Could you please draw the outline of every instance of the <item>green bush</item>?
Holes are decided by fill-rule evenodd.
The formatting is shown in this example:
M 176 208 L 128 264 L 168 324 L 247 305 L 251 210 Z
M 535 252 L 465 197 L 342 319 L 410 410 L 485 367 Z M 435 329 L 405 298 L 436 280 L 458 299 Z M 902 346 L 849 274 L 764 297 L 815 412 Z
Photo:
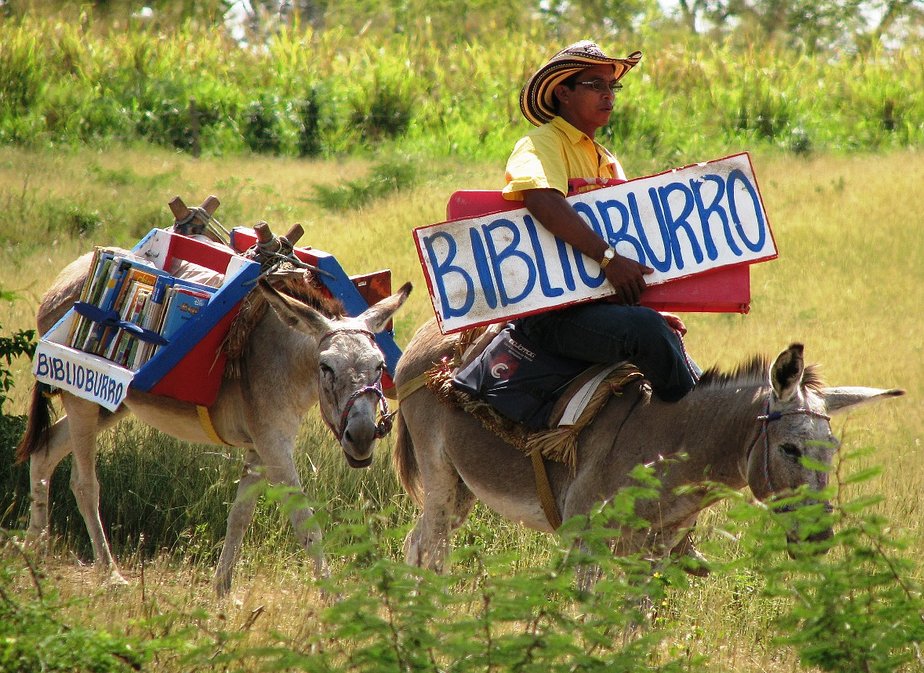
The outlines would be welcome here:
M 400 83 L 379 81 L 377 77 L 371 87 L 356 92 L 351 101 L 350 126 L 358 129 L 361 138 L 367 143 L 372 144 L 385 139 L 392 139 L 404 134 L 410 124 L 413 102 Z
M 4 535 L 2 542 L 4 549 L 0 549 L 0 671 L 7 673 L 31 673 L 35 671 L 60 672 L 114 673 L 140 669 L 148 657 L 145 644 L 137 639 L 116 635 L 110 632 L 67 623 L 59 616 L 65 605 L 54 589 L 40 580 L 34 568 L 28 565 L 34 584 L 28 596 L 21 596 L 15 589 L 18 570 L 5 553 L 14 548 Z
M 345 184 L 331 187 L 323 185 L 316 186 L 314 200 L 325 208 L 334 211 L 342 211 L 361 207 L 373 200 L 406 188 L 414 184 L 417 174 L 414 164 L 409 160 L 400 160 L 383 161 L 374 166 L 369 177 L 350 181 Z
M 642 530 L 649 524 L 633 514 L 636 501 L 660 497 L 650 468 L 636 468 L 636 483 L 586 515 L 566 522 L 557 538 L 543 537 L 549 552 L 524 557 L 522 549 L 496 544 L 498 520 L 477 513 L 457 535 L 451 571 L 442 576 L 407 566 L 398 560 L 408 515 L 393 508 L 394 485 L 380 495 L 353 472 L 316 454 L 312 465 L 326 476 L 306 481 L 307 502 L 319 503 L 317 519 L 325 531 L 325 551 L 333 561 L 333 576 L 318 583 L 334 599 L 310 612 L 313 623 L 290 635 L 276 631 L 268 641 L 255 642 L 222 617 L 208 629 L 189 628 L 205 618 L 162 606 L 115 638 L 109 631 L 72 627 L 54 593 L 36 577 L 32 591 L 12 579 L 21 576 L 18 552 L 0 555 L 0 662 L 14 661 L 13 670 L 124 670 L 169 648 L 172 659 L 187 670 L 356 671 L 621 671 L 698 672 L 714 670 L 706 656 L 675 646 L 685 595 L 692 588 L 681 568 L 669 558 L 655 567 L 639 556 L 617 557 L 610 550 L 623 530 Z M 730 558 L 716 558 L 708 583 L 728 583 L 730 609 L 762 612 L 766 631 L 758 634 L 770 653 L 794 652 L 804 666 L 831 672 L 915 670 L 924 633 L 922 588 L 896 528 L 875 512 L 878 498 L 837 495 L 876 476 L 875 468 L 837 476 L 834 513 L 816 504 L 789 511 L 750 502 L 742 493 L 716 490 L 708 496 L 732 499 L 720 537 L 735 540 Z M 103 517 L 116 517 L 112 537 L 131 541 L 142 557 L 161 552 L 165 544 L 188 563 L 213 565 L 237 461 L 219 455 L 212 464 L 197 452 L 152 451 L 159 441 L 128 434 L 124 444 L 110 448 L 120 456 L 99 466 L 105 480 L 123 485 Z M 266 508 L 258 510 L 255 535 L 267 538 L 243 555 L 274 553 L 287 557 L 294 544 L 276 509 L 306 500 L 282 487 L 263 487 Z M 835 525 L 835 537 L 817 545 L 829 553 L 789 556 L 784 532 L 797 524 L 806 536 L 821 526 Z M 593 590 L 583 590 L 576 578 L 592 566 L 601 569 Z M 58 636 L 68 647 L 38 648 L 39 641 Z M 197 501 L 195 492 L 211 482 L 214 493 Z M 810 494 L 801 492 L 777 504 L 794 504 Z M 308 442 L 326 441 L 321 424 Z M 17 633 L 4 639 L 3 624 L 13 623 Z M 850 465 L 858 456 L 845 455 L 842 464 Z
M 741 536 L 743 559 L 761 577 L 760 595 L 774 602 L 777 610 L 772 623 L 775 644 L 795 648 L 803 665 L 825 671 L 852 673 L 856 671 L 893 672 L 924 664 L 919 647 L 924 640 L 924 587 L 915 576 L 915 563 L 904 555 L 906 546 L 893 525 L 875 512 L 880 497 L 861 495 L 852 500 L 841 499 L 830 515 L 818 506 L 784 514 L 742 503 L 731 509 L 730 516 L 744 526 L 747 534 Z M 836 530 L 832 539 L 816 545 L 827 554 L 787 556 L 782 531 L 796 523 L 807 531 L 821 519 Z M 838 492 L 873 478 L 880 470 L 871 467 L 846 476 L 838 475 Z M 866 453 L 842 456 L 841 468 Z
M 71 237 L 77 238 L 92 235 L 103 223 L 103 217 L 97 209 L 91 209 L 76 203 L 51 200 L 43 207 L 45 224 L 49 232 L 62 232 Z
M 318 93 L 316 89 L 312 89 L 304 99 L 296 101 L 294 107 L 297 118 L 298 153 L 299 157 L 315 157 L 320 155 L 322 151 L 321 132 L 321 112 Z
M 8 399 L 7 394 L 13 386 L 13 376 L 10 367 L 14 358 L 22 356 L 32 357 L 36 345 L 34 330 L 19 330 L 9 335 L 0 333 L 0 457 L 0 462 L 5 468 L 0 474 L 0 493 L 4 494 L 0 499 L 0 526 L 18 523 L 17 519 L 28 502 L 28 467 L 14 465 L 14 453 L 25 429 L 27 417 L 7 413 L 4 406 Z M 0 290 L 0 302 L 11 302 L 16 300 L 16 296 L 11 292 Z
M 517 550 L 492 551 L 475 536 L 455 548 L 452 571 L 442 576 L 393 561 L 393 551 L 407 530 L 377 525 L 389 512 L 363 507 L 325 522 L 327 552 L 340 560 L 332 577 L 320 583 L 336 599 L 317 614 L 318 624 L 296 640 L 280 636 L 271 646 L 225 648 L 222 666 L 261 661 L 266 670 L 403 672 L 407 671 L 713 671 L 706 657 L 665 645 L 681 617 L 672 606 L 691 588 L 682 570 L 669 558 L 654 568 L 638 554 L 619 558 L 610 551 L 621 530 L 643 530 L 649 525 L 632 514 L 637 500 L 659 497 L 659 486 L 647 468 L 638 468 L 634 474 L 638 481 L 589 514 L 566 522 L 548 560 L 525 564 Z M 764 636 L 769 647 L 781 652 L 791 648 L 805 666 L 827 671 L 895 671 L 921 664 L 917 648 L 924 634 L 924 603 L 911 560 L 902 558 L 902 547 L 866 499 L 841 503 L 832 515 L 820 506 L 805 506 L 791 512 L 747 502 L 740 493 L 713 492 L 735 500 L 725 532 L 737 541 L 739 553 L 729 561 L 714 564 L 709 582 L 733 581 L 735 602 L 757 604 L 769 615 Z M 820 544 L 829 554 L 802 553 L 791 559 L 783 531 L 797 524 L 805 534 L 834 522 L 838 528 L 834 539 Z M 581 588 L 576 577 L 589 567 L 598 567 L 599 578 L 590 591 Z M 845 478 L 842 486 L 871 478 L 868 471 Z M 289 492 L 270 488 L 265 493 L 277 502 Z M 795 504 L 810 494 L 799 492 L 780 504 Z M 227 643 L 235 634 L 219 633 L 216 642 Z
M 0 42 L 0 117 L 5 117 L 28 113 L 38 102 L 43 86 L 47 81 L 43 74 L 48 66 L 32 31 L 26 28 L 11 28 L 3 31 L 3 38 Z
M 270 96 L 265 96 L 253 101 L 247 106 L 242 133 L 246 144 L 252 151 L 259 153 L 279 154 L 282 148 L 282 142 L 280 128 L 281 123 L 278 98 Z
M 537 25 L 474 31 L 468 40 L 435 42 L 437 32 L 390 32 L 374 25 L 375 39 L 332 29 L 319 33 L 296 24 L 276 34 L 265 49 L 245 49 L 194 22 L 174 24 L 168 32 L 130 22 L 124 30 L 106 32 L 105 20 L 77 22 L 25 16 L 0 24 L 0 141 L 24 144 L 129 142 L 140 139 L 189 152 L 226 153 L 244 150 L 302 156 L 334 155 L 384 149 L 436 157 L 452 155 L 501 160 L 528 126 L 519 114 L 517 93 L 531 70 L 547 56 L 547 46 L 571 39 Z M 679 43 L 653 32 L 645 37 L 645 59 L 627 80 L 610 127 L 601 136 L 622 151 L 662 165 L 686 164 L 740 145 L 796 151 L 912 147 L 924 141 L 924 82 L 920 68 L 920 43 L 912 39 L 895 53 L 841 54 L 835 59 L 768 44 L 743 49 L 732 41 L 690 39 Z

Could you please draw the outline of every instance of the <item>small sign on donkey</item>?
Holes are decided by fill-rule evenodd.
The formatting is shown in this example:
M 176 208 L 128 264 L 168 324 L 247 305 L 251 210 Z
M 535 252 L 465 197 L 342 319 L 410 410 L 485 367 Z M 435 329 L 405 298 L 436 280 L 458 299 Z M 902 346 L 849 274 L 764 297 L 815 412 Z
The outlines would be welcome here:
M 622 254 L 656 270 L 645 278 L 648 285 L 662 284 L 725 267 L 774 259 L 778 254 L 747 152 L 717 160 L 698 164 L 569 197 L 568 201 L 588 224 Z M 417 228 L 413 234 L 441 331 L 447 333 L 604 297 L 614 292 L 597 263 L 550 234 L 525 208 Z

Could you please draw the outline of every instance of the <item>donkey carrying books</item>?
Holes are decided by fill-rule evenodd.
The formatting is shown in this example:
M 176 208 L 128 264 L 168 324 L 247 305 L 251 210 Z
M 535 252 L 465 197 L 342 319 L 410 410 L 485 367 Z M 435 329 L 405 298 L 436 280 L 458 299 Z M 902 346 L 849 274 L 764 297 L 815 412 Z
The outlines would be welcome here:
M 248 293 L 239 316 L 248 316 L 237 335 L 236 376 L 226 370 L 214 403 L 208 408 L 209 424 L 203 423 L 197 405 L 131 389 L 122 405 L 113 413 L 93 402 L 62 390 L 60 400 L 67 415 L 51 425 L 47 384 L 35 384 L 26 432 L 17 450 L 18 460 L 30 460 L 31 508 L 27 540 L 34 541 L 49 535 L 49 484 L 55 467 L 69 452 L 74 454 L 70 484 L 91 540 L 96 563 L 115 584 L 126 583 L 113 558 L 99 515 L 99 484 L 96 473 L 96 437 L 101 431 L 110 428 L 130 411 L 142 421 L 181 440 L 198 443 L 220 442 L 245 448 L 245 467 L 228 518 L 226 535 L 215 575 L 215 587 L 220 596 L 230 591 L 232 575 L 244 534 L 254 514 L 256 497 L 253 486 L 261 481 L 301 489 L 293 455 L 300 420 L 316 403 L 341 446 L 346 461 L 355 468 L 370 465 L 375 443 L 392 425 L 380 384 L 386 363 L 372 335 L 383 330 L 412 290 L 409 283 L 355 317 L 344 317 L 341 303 L 322 294 L 306 272 L 260 282 L 258 291 Z M 66 266 L 42 301 L 36 318 L 41 335 L 46 333 L 73 305 L 87 276 L 90 254 Z M 321 530 L 309 521 L 314 514 L 308 507 L 295 507 L 289 517 L 300 543 L 313 555 L 318 575 L 327 571 L 320 547 Z
M 433 320 L 421 327 L 403 352 L 395 377 L 401 400 L 393 458 L 400 481 L 423 512 L 404 542 L 407 563 L 443 570 L 453 531 L 462 526 L 477 498 L 507 519 L 541 531 L 553 532 L 558 521 L 589 512 L 593 506 L 633 483 L 631 473 L 635 465 L 651 465 L 662 485 L 660 498 L 636 502 L 636 514 L 652 524 L 649 531 L 628 530 L 618 541 L 617 552 L 628 554 L 642 551 L 651 559 L 684 552 L 685 537 L 700 510 L 711 503 L 701 486 L 706 482 L 721 483 L 737 490 L 747 485 L 758 499 L 766 500 L 804 486 L 817 491 L 826 487 L 827 473 L 814 468 L 830 465 L 838 443 L 831 430 L 829 416 L 863 404 L 900 396 L 904 390 L 823 386 L 814 367 L 804 365 L 802 344 L 792 344 L 771 362 L 759 357 L 732 373 L 706 372 L 694 390 L 677 403 L 663 403 L 641 382 L 627 384 L 619 396 L 610 396 L 593 419 L 579 432 L 574 466 L 540 459 L 536 470 L 531 456 L 487 427 L 445 393 L 445 372 L 457 349 L 458 335 L 442 335 Z M 800 541 L 793 530 L 792 543 Z

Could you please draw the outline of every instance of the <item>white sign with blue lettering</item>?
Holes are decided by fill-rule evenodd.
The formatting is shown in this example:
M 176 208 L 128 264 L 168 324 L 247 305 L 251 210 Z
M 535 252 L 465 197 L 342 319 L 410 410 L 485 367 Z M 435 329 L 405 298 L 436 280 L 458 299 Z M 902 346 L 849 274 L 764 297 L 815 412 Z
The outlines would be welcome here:
M 33 359 L 33 374 L 38 381 L 72 393 L 77 396 L 97 403 L 110 411 L 115 411 L 125 398 L 135 373 L 102 358 L 60 344 L 66 337 L 75 314 L 71 310 L 39 341 Z
M 778 255 L 747 152 L 714 161 L 698 164 L 569 197 L 569 202 L 590 227 L 610 242 L 619 254 L 656 269 L 645 280 L 650 286 L 731 265 L 749 264 L 774 258 Z M 531 314 L 570 304 L 604 297 L 614 292 L 597 263 L 550 234 L 525 208 L 417 228 L 413 234 L 440 328 L 445 333 Z

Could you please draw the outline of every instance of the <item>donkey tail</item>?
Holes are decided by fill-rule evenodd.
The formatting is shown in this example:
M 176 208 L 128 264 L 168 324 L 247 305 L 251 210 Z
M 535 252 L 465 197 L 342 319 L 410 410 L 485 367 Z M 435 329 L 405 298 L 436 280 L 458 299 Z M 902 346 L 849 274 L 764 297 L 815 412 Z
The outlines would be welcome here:
M 50 388 L 46 383 L 36 382 L 33 388 L 29 413 L 25 433 L 15 451 L 16 463 L 22 463 L 29 459 L 32 454 L 48 445 L 49 429 L 51 425 L 51 405 L 49 397 Z
M 413 442 L 402 413 L 399 407 L 396 417 L 396 431 L 393 452 L 393 461 L 396 472 L 402 485 L 415 504 L 421 508 L 423 504 L 423 495 L 419 469 L 414 450 Z

